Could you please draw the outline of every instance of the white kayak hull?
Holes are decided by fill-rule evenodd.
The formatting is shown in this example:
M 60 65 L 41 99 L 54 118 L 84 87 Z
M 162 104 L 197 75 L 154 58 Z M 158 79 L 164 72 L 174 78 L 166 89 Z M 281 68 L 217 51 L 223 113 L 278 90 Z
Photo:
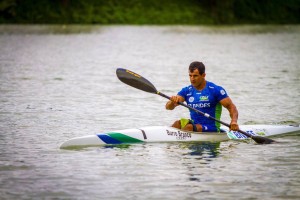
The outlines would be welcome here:
M 205 133 L 193 132 L 185 131 L 170 127 L 166 126 L 150 126 L 137 129 L 129 129 L 119 130 L 103 133 L 99 133 L 94 135 L 90 135 L 79 137 L 73 138 L 61 144 L 60 148 L 67 148 L 87 146 L 94 146 L 112 144 L 127 144 L 140 143 L 163 142 L 191 142 L 200 141 L 219 142 L 229 140 L 230 138 L 239 139 L 247 139 L 247 137 L 242 134 L 238 132 L 232 131 L 230 132 L 227 127 L 221 127 L 224 132 L 217 133 L 217 132 L 210 133 L 206 132 Z M 268 137 L 300 131 L 300 126 L 280 125 L 241 125 L 240 129 L 252 135 L 259 136 Z

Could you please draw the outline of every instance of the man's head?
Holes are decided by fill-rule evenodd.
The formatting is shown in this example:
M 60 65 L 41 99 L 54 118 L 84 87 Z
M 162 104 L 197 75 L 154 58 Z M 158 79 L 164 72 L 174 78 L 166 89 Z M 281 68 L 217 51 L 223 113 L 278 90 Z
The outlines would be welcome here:
M 203 63 L 202 62 L 194 61 L 196 62 L 192 62 L 189 67 L 189 75 L 191 84 L 197 89 L 200 90 L 204 87 L 206 82 L 205 79 L 206 74 L 205 73 L 205 67 Z
M 199 74 L 201 75 L 205 73 L 205 66 L 202 62 L 196 61 L 195 61 L 191 63 L 189 67 L 189 71 L 192 72 L 195 70 L 198 70 Z

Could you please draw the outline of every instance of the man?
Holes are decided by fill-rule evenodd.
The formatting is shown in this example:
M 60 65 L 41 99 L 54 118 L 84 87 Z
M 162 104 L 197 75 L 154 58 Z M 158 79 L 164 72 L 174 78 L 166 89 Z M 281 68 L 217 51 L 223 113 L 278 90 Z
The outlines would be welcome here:
M 238 122 L 237 124 L 238 116 L 238 111 L 236 107 L 226 92 L 223 88 L 211 82 L 205 80 L 205 65 L 201 62 L 195 61 L 190 64 L 189 69 L 189 74 L 191 85 L 183 88 L 176 96 L 172 96 L 170 101 L 166 102 L 166 110 L 173 110 L 177 105 L 178 107 L 178 102 L 182 102 L 186 101 L 187 105 L 206 113 L 215 118 L 220 120 L 222 108 L 223 105 L 228 110 L 231 118 L 230 129 L 235 131 L 239 129 Z M 182 119 L 174 122 L 173 127 L 189 131 L 204 132 L 220 132 L 220 123 L 206 117 L 190 109 L 190 114 L 191 120 L 187 119 Z

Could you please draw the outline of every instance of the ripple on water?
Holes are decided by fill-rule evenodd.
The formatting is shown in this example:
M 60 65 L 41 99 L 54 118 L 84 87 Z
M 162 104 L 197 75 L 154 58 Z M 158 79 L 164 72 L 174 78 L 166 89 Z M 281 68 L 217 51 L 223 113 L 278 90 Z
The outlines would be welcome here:
M 13 26 L 0 26 L 0 156 L 0 186 L 2 199 L 167 199 L 299 199 L 299 134 L 275 138 L 280 143 L 268 145 L 257 145 L 253 141 L 243 142 L 230 141 L 219 143 L 164 143 L 95 147 L 72 150 L 59 150 L 59 145 L 69 138 L 120 129 L 156 125 L 168 125 L 180 117 L 189 117 L 187 109 L 178 107 L 172 112 L 164 109 L 166 100 L 159 96 L 134 89 L 122 83 L 116 78 L 115 71 L 117 67 L 128 68 L 146 77 L 161 91 L 167 95 L 175 95 L 184 86 L 189 84 L 187 68 L 191 61 L 202 60 L 207 66 L 207 79 L 223 86 L 239 108 L 239 124 L 287 124 L 300 122 L 299 75 L 299 26 L 252 26 L 204 27 L 182 26 L 43 26 Z M 221 119 L 226 122 L 231 121 L 225 108 Z

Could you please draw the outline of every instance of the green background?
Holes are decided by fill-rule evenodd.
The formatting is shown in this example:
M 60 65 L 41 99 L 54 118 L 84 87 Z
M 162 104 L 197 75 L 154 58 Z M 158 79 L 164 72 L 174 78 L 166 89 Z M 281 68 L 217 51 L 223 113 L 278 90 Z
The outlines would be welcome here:
M 186 24 L 190 25 L 205 24 L 299 24 L 300 20 L 300 0 L 1 0 L 0 5 L 0 23 L 5 24 L 7 23 L 12 24 L 160 24 L 165 25 L 170 24 Z

